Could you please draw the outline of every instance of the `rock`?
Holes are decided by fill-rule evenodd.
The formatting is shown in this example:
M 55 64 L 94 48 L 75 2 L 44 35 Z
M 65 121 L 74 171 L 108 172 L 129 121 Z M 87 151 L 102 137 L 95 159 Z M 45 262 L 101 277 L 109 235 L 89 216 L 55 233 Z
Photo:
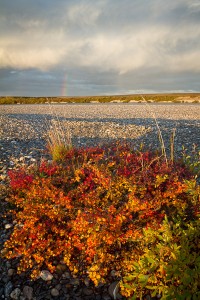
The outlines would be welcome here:
M 30 162 L 36 162 L 36 159 L 34 158 L 29 159 L 32 161 Z
M 76 286 L 80 285 L 80 280 L 77 278 L 72 278 L 70 281 L 71 284 L 75 286 Z
M 110 272 L 110 276 L 114 277 L 117 276 L 117 271 L 115 270 L 113 270 Z
M 111 283 L 108 289 L 109 294 L 114 300 L 119 299 L 118 295 L 119 287 L 119 283 L 120 282 L 116 281 L 112 283 Z
M 23 294 L 25 297 L 26 298 L 29 300 L 31 300 L 33 297 L 33 288 L 29 286 L 24 286 L 23 290 Z
M 13 225 L 11 224 L 6 224 L 5 227 L 5 229 L 9 229 L 13 227 Z
M 3 298 L 2 296 L 4 293 L 4 287 L 2 287 L 4 286 L 0 287 L 0 297 Z
M 15 269 L 9 269 L 7 273 L 9 277 L 13 276 L 15 273 Z
M 10 261 L 6 261 L 6 266 L 7 268 L 11 268 L 11 264 Z
M 65 279 L 70 279 L 71 277 L 70 273 L 68 272 L 66 272 L 62 274 L 62 278 Z
M 111 297 L 108 295 L 106 294 L 102 296 L 102 300 L 111 300 Z
M 84 283 L 88 288 L 90 284 L 90 280 L 87 278 L 84 279 Z
M 62 287 L 62 285 L 60 284 L 58 284 L 54 287 L 59 291 L 60 291 Z
M 10 295 L 11 299 L 13 299 L 18 300 L 21 293 L 21 290 L 18 288 L 17 288 L 13 290 Z
M 4 291 L 5 297 L 8 297 L 10 294 L 12 290 L 13 286 L 12 282 L 10 280 L 5 286 Z
M 42 270 L 40 274 L 40 279 L 41 277 L 44 281 L 48 281 L 52 280 L 53 276 L 48 270 Z
M 56 288 L 52 288 L 54 289 L 51 289 L 51 294 L 54 298 L 55 297 L 59 296 L 59 292 Z
M 93 294 L 93 290 L 88 288 L 83 288 L 83 294 L 87 296 L 89 296 Z

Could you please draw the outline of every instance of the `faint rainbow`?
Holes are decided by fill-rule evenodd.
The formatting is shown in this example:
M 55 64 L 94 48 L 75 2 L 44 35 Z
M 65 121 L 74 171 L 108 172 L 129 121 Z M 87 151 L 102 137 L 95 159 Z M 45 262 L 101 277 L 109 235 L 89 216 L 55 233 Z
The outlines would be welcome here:
M 67 96 L 67 74 L 65 74 L 61 85 L 61 96 L 64 96 L 62 97 Z

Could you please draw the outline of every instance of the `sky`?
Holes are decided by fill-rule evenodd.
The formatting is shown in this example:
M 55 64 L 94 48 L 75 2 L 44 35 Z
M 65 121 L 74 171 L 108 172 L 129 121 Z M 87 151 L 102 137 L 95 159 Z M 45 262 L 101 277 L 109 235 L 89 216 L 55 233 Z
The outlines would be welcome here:
M 200 92 L 200 0 L 61 0 L 0 0 L 0 96 L 66 96 L 130 94 L 182 92 Z

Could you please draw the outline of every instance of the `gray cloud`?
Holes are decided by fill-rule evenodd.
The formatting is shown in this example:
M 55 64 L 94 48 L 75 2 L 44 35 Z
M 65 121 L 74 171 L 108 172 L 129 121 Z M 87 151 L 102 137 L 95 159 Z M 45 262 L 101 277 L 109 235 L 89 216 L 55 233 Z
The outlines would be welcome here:
M 86 93 L 99 92 L 103 89 L 107 94 L 109 90 L 114 93 L 120 90 L 132 90 L 131 83 L 135 90 L 140 89 L 141 84 L 144 88 L 153 90 L 158 89 L 156 82 L 163 78 L 159 84 L 160 89 L 170 89 L 167 79 L 171 86 L 171 90 L 176 88 L 174 82 L 178 82 L 177 89 L 182 89 L 186 83 L 185 90 L 192 89 L 200 90 L 194 80 L 188 83 L 187 79 L 195 78 L 199 80 L 200 74 L 200 2 L 196 0 L 183 0 L 171 1 L 154 0 L 150 1 L 142 0 L 103 0 L 99 1 L 85 0 L 73 0 L 42 1 L 24 0 L 6 1 L 0 0 L 0 70 L 8 70 L 5 77 L 5 72 L 1 72 L 0 94 L 10 90 L 24 92 L 16 83 L 22 82 L 22 73 L 27 75 L 23 80 L 33 82 L 26 85 L 26 94 L 30 89 L 33 94 L 33 86 L 37 86 L 41 94 L 46 88 L 50 82 L 58 94 L 62 79 L 67 73 L 69 78 L 73 78 L 69 83 L 68 93 L 79 93 L 77 89 Z M 134 79 L 140 77 L 140 81 Z M 172 82 L 169 78 L 175 78 Z M 11 74 L 12 70 L 17 72 Z M 102 83 L 104 77 L 106 82 Z

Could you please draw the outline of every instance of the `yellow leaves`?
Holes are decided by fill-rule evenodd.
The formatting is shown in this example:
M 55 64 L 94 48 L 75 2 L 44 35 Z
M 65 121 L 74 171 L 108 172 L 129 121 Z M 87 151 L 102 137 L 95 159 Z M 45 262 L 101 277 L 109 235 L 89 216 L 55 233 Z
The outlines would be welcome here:
M 64 236 L 66 233 L 64 229 L 59 229 L 59 232 L 58 232 L 60 236 Z
M 64 255 L 63 259 L 64 263 L 68 266 L 70 265 L 71 254 L 69 253 L 68 253 Z
M 74 274 L 77 274 L 79 272 L 78 268 L 74 266 L 73 271 Z
M 94 266 L 90 267 L 91 268 L 87 271 L 91 272 L 95 272 L 100 269 L 99 268 L 97 265 L 92 265 Z
M 132 211 L 134 210 L 135 212 L 141 209 L 141 207 L 140 200 L 136 197 L 134 195 L 130 195 L 129 198 L 128 202 L 125 204 L 126 209 L 131 209 Z
M 156 175 L 155 185 L 156 189 L 158 187 L 167 180 L 169 176 L 166 174 L 164 176 L 162 175 Z
M 74 173 L 74 182 L 80 182 L 82 177 L 83 177 L 83 170 L 81 169 L 76 169 Z
M 97 265 L 92 265 L 88 270 L 88 274 L 90 279 L 93 281 L 96 286 L 99 284 L 101 277 L 101 275 L 99 273 L 99 266 Z
M 163 264 L 161 264 L 158 269 L 158 272 L 162 273 L 161 274 L 161 276 L 165 275 L 166 273 L 165 269 Z

